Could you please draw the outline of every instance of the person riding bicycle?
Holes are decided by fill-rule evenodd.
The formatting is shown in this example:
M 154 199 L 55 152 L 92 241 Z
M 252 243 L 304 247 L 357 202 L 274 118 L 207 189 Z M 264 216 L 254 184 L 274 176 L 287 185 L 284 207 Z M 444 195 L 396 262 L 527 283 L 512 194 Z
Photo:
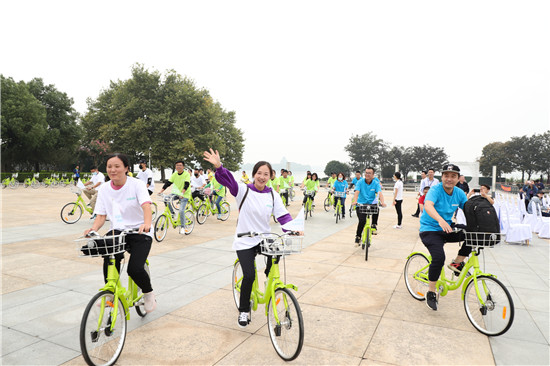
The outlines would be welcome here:
M 290 177 L 288 177 L 288 172 L 287 170 L 283 170 L 282 175 L 278 180 L 278 184 L 276 190 L 280 195 L 285 197 L 287 207 L 289 204 L 289 198 L 288 189 L 291 188 L 290 181 Z
M 426 195 L 424 203 L 424 213 L 420 218 L 420 239 L 429 251 L 432 258 L 429 268 L 428 276 L 429 282 L 429 288 L 426 296 L 427 306 L 436 312 L 438 303 L 436 292 L 436 283 L 439 277 L 445 261 L 444 243 L 449 242 L 459 242 L 464 240 L 464 236 L 463 232 L 455 232 L 451 226 L 454 212 L 459 208 L 463 209 L 467 199 L 466 194 L 460 188 L 456 187 L 460 174 L 460 170 L 458 166 L 453 164 L 448 164 L 442 170 L 442 181 L 440 184 L 432 185 Z
M 202 189 L 207 185 L 206 181 L 203 176 L 203 175 L 200 174 L 200 168 L 196 167 L 195 168 L 190 182 L 192 193 L 192 197 L 193 201 L 198 196 L 201 201 L 204 200 L 204 195 L 199 191 Z
M 327 188 L 329 189 L 333 188 L 333 185 L 336 180 L 337 180 L 337 176 L 336 173 L 332 172 L 331 175 L 332 176 L 328 178 L 327 183 Z
M 265 161 L 260 161 L 255 164 L 252 174 L 253 182 L 247 185 L 237 182 L 229 170 L 222 166 L 219 153 L 211 149 L 204 152 L 204 159 L 216 167 L 216 179 L 229 189 L 230 193 L 234 196 L 240 208 L 236 231 L 232 247 L 235 250 L 243 271 L 243 277 L 240 295 L 238 323 L 240 327 L 246 327 L 250 322 L 250 297 L 255 276 L 255 270 L 254 263 L 256 255 L 260 252 L 260 237 L 237 237 L 237 233 L 252 232 L 264 233 L 271 232 L 270 219 L 272 213 L 282 226 L 293 219 L 284 206 L 279 195 L 273 193 L 272 189 L 265 185 L 271 179 L 272 169 L 271 164 Z M 265 272 L 267 277 L 271 266 L 271 260 L 268 260 Z
M 352 206 L 357 204 L 361 205 L 372 204 L 377 204 L 379 199 L 381 207 L 386 207 L 380 183 L 378 179 L 374 177 L 375 168 L 371 167 L 367 167 L 365 170 L 365 177 L 358 180 L 355 186 L 355 193 L 352 202 Z M 366 223 L 366 214 L 360 212 L 359 208 L 357 207 L 358 224 L 357 227 L 355 240 L 355 244 L 359 244 L 364 227 Z M 372 214 L 372 224 L 373 234 L 376 234 L 377 228 L 378 214 Z
M 100 187 L 97 196 L 97 203 L 95 209 L 96 218 L 91 228 L 83 232 L 86 236 L 92 231 L 97 232 L 104 224 L 108 217 L 110 224 L 110 231 L 114 233 L 130 229 L 137 229 L 140 234 L 128 234 L 125 239 L 127 251 L 131 254 L 128 264 L 127 273 L 141 289 L 144 295 L 144 304 L 147 312 L 153 311 L 156 307 L 155 297 L 149 276 L 144 266 L 152 245 L 151 220 L 152 222 L 151 200 L 146 187 L 144 183 L 138 179 L 127 176 L 129 165 L 128 158 L 123 154 L 115 153 L 107 158 L 107 171 L 110 181 Z M 120 274 L 121 262 L 124 257 L 124 253 L 115 254 L 115 265 Z M 103 274 L 106 282 L 107 272 L 110 261 L 108 256 L 104 256 Z
M 337 201 L 340 200 L 342 207 L 342 217 L 344 220 L 345 216 L 345 203 L 346 197 L 345 192 L 346 192 L 348 188 L 348 184 L 346 180 L 345 181 L 345 177 L 344 173 L 340 172 L 339 172 L 336 180 L 333 184 L 333 188 L 335 192 L 344 192 L 344 196 L 342 197 L 335 197 L 335 202 L 334 207 L 336 208 Z
M 180 234 L 185 234 L 184 221 L 184 215 L 188 200 L 191 199 L 190 180 L 190 175 L 186 169 L 183 161 L 179 160 L 175 162 L 175 168 L 176 170 L 169 179 L 164 185 L 159 194 L 160 195 L 169 187 L 173 184 L 172 190 L 171 194 L 180 198 L 180 207 L 179 211 L 181 224 L 180 227 Z M 173 209 L 171 205 L 168 206 L 172 214 L 174 214 Z
M 246 171 L 243 170 L 242 173 L 241 182 L 246 183 L 244 184 L 249 184 L 250 182 L 249 178 L 246 172 Z
M 220 183 L 217 179 L 215 174 L 210 183 L 210 186 L 212 190 L 212 199 L 214 202 L 216 206 L 218 214 L 217 215 L 217 220 L 221 220 L 222 216 L 221 211 L 221 206 L 220 204 L 224 197 L 225 197 L 226 191 L 225 186 Z
M 355 172 L 355 176 L 352 180 L 351 185 L 350 183 L 350 188 L 354 188 L 359 180 L 362 179 L 361 174 L 361 173 L 359 170 Z
M 313 191 L 313 193 L 311 197 L 313 207 L 314 205 L 314 199 L 316 194 L 319 189 L 320 185 L 320 183 L 318 179 L 317 173 L 312 173 L 305 181 L 301 186 L 301 188 L 305 188 L 307 192 L 308 191 Z M 307 196 L 304 194 L 303 204 L 305 205 L 305 204 L 307 200 Z
M 154 183 L 153 174 L 151 170 L 147 166 L 146 162 L 143 160 L 139 162 L 140 171 L 137 175 L 137 178 L 141 180 L 145 183 L 148 190 L 150 196 L 154 191 Z
M 92 173 L 92 177 L 90 181 L 84 183 L 87 189 L 84 189 L 83 192 L 88 198 L 90 200 L 89 205 L 94 211 L 97 199 L 97 195 L 99 188 L 105 181 L 105 176 L 100 172 L 96 166 L 92 166 L 90 170 Z M 95 213 L 90 219 L 95 219 Z

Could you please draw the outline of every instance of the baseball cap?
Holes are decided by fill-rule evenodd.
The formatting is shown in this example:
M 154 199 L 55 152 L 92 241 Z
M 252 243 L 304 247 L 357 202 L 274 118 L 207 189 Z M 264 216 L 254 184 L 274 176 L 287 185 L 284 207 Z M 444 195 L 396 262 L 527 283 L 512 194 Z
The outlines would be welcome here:
M 442 173 L 448 172 L 452 172 L 457 173 L 460 175 L 460 169 L 457 165 L 453 164 L 448 164 L 444 166 L 442 170 Z

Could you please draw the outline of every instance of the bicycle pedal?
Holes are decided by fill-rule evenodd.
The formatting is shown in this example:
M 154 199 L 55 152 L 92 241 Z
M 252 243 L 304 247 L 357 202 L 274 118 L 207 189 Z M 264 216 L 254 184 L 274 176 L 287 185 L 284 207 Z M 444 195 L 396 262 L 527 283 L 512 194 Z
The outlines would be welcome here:
M 274 329 L 275 333 L 275 334 L 277 337 L 281 336 L 281 325 L 279 324 L 277 324 Z

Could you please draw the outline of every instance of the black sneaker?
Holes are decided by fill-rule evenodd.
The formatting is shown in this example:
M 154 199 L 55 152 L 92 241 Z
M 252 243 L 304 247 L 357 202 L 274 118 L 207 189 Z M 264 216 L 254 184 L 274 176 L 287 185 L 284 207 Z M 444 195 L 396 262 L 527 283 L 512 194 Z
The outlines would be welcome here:
M 360 243 L 361 238 L 357 236 L 356 236 L 355 240 L 355 244 L 357 245 L 361 244 Z
M 420 216 L 416 214 L 411 214 L 412 217 L 414 217 L 418 218 Z
M 238 320 L 238 323 L 241 328 L 245 328 L 250 322 L 250 317 L 248 312 L 240 312 Z
M 461 272 L 465 265 L 464 261 L 463 261 L 459 263 L 455 263 L 453 260 L 447 267 L 453 271 L 456 275 L 460 275 Z
M 437 311 L 437 306 L 438 302 L 436 293 L 434 292 L 428 291 L 426 295 L 426 303 L 429 308 L 435 311 Z

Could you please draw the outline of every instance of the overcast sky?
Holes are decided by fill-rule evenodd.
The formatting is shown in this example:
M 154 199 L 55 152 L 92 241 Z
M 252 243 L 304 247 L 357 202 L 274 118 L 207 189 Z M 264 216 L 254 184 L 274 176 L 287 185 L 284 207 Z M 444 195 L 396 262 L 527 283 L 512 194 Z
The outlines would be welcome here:
M 330 160 L 349 161 L 344 148 L 352 135 L 371 131 L 391 145 L 411 146 L 428 144 L 445 148 L 452 161 L 473 161 L 480 156 L 482 147 L 493 141 L 507 141 L 510 137 L 539 133 L 549 129 L 550 81 L 550 2 L 546 1 L 305 1 L 72 1 L 41 1 L 2 1 L 0 73 L 19 81 L 40 77 L 74 99 L 76 111 L 86 113 L 86 98 L 94 98 L 113 80 L 130 78 L 130 67 L 138 61 L 151 70 L 173 69 L 205 88 L 227 110 L 234 110 L 246 140 L 244 163 L 252 163 L 263 159 L 278 162 L 284 156 L 291 161 L 323 167 Z

